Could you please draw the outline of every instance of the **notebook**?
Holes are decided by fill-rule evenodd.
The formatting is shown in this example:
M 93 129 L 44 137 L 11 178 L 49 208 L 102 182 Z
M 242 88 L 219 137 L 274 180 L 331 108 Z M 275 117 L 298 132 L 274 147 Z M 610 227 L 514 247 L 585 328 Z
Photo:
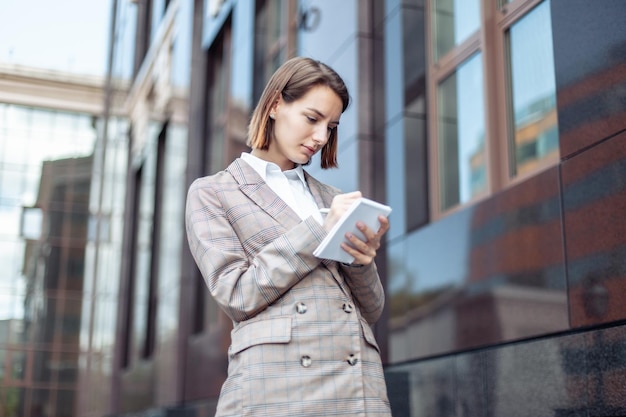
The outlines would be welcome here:
M 392 211 L 391 207 L 382 204 L 366 198 L 361 198 L 356 200 L 333 227 L 325 238 L 315 250 L 313 253 L 316 257 L 323 259 L 329 259 L 349 264 L 354 261 L 354 257 L 343 250 L 340 246 L 342 242 L 347 241 L 345 237 L 346 233 L 350 232 L 365 241 L 365 237 L 356 226 L 357 221 L 361 221 L 367 225 L 372 230 L 377 231 L 381 225 L 378 219 L 378 215 L 388 216 Z

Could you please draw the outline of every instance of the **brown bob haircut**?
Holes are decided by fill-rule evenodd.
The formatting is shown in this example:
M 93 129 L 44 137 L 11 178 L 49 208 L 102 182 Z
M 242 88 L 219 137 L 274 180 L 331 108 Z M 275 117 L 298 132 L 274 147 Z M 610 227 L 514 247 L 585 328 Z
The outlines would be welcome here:
M 254 149 L 267 150 L 274 136 L 274 122 L 269 116 L 272 108 L 278 99 L 280 94 L 286 103 L 291 103 L 301 98 L 313 87 L 321 85 L 328 87 L 338 95 L 342 102 L 342 113 L 346 110 L 350 101 L 348 90 L 341 77 L 331 68 L 325 64 L 307 57 L 296 57 L 287 61 L 277 69 L 268 82 L 252 115 L 248 130 L 247 145 Z M 331 130 L 330 138 L 321 151 L 321 167 L 324 169 L 337 167 L 337 143 L 338 139 L 337 128 Z

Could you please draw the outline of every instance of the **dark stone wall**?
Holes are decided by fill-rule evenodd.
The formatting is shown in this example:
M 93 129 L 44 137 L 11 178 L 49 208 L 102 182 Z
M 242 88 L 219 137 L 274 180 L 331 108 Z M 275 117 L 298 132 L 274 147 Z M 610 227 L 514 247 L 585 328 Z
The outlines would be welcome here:
M 406 244 L 419 262 L 437 262 L 421 255 L 427 241 L 437 246 L 437 239 L 451 239 L 460 224 L 467 229 L 468 245 L 458 254 L 451 248 L 447 262 L 462 262 L 467 257 L 467 279 L 462 291 L 455 291 L 453 285 L 430 297 L 446 297 L 446 309 L 453 305 L 453 314 L 440 312 L 441 320 L 433 323 L 430 342 L 412 338 L 405 328 L 404 348 L 418 350 L 426 359 L 386 368 L 394 416 L 412 415 L 405 410 L 420 410 L 414 415 L 443 416 L 626 416 L 626 309 L 623 305 L 626 294 L 626 83 L 626 1 L 551 0 L 561 159 L 559 165 L 465 210 L 441 220 L 420 231 L 422 237 Z M 406 321 L 391 323 L 390 333 L 411 325 Z M 439 336 L 436 329 L 453 334 L 452 342 Z M 412 317 L 419 326 L 420 315 Z M 435 306 L 428 313 L 437 314 Z

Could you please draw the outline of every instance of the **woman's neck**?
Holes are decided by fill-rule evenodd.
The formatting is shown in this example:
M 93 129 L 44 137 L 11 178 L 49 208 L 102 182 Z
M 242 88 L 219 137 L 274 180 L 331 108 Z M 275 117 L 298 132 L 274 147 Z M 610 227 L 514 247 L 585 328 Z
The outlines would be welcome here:
M 253 149 L 250 153 L 254 156 L 269 162 L 271 162 L 279 166 L 282 171 L 289 170 L 295 168 L 296 164 L 292 161 L 286 158 L 276 158 L 269 150 Z

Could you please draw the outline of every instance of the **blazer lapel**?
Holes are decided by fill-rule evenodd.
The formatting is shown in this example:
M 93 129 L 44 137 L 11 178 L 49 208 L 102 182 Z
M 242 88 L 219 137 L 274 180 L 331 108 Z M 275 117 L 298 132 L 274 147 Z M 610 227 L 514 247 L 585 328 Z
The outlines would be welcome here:
M 240 184 L 240 190 L 252 200 L 256 204 L 281 224 L 287 228 L 291 228 L 302 221 L 296 212 L 287 204 L 269 187 L 252 167 L 240 158 L 236 158 L 229 166 L 226 170 L 231 173 L 236 181 Z
M 324 184 L 320 182 L 312 176 L 306 171 L 304 171 L 305 178 L 308 186 L 319 208 L 330 207 L 334 196 L 340 193 L 338 189 Z
M 254 202 L 287 229 L 295 226 L 302 221 L 298 215 L 267 185 L 255 170 L 241 158 L 237 158 L 226 169 L 240 185 L 240 190 Z M 305 178 L 312 194 L 319 208 L 330 207 L 333 197 L 341 192 L 338 189 L 321 183 L 305 171 Z M 336 261 L 322 259 L 322 264 L 330 271 L 338 285 L 344 293 L 349 294 L 349 291 L 344 284 L 343 276 L 338 269 Z

